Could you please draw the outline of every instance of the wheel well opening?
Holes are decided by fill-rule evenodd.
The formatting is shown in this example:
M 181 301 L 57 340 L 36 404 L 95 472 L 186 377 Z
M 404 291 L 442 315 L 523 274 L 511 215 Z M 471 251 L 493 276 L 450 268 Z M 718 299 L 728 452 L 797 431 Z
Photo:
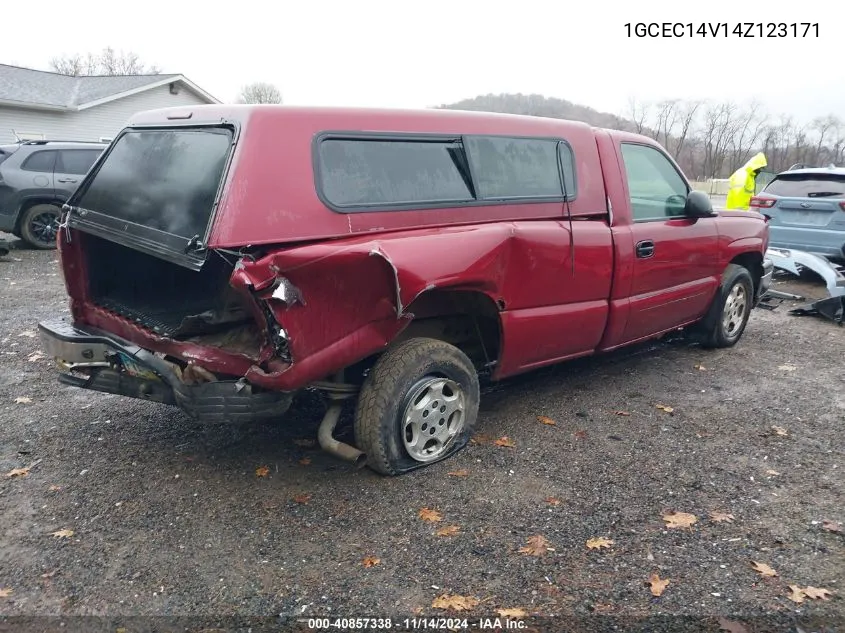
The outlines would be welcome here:
M 21 223 L 26 212 L 26 211 L 35 206 L 45 204 L 54 206 L 60 209 L 62 205 L 53 198 L 32 198 L 26 200 L 21 204 L 15 222 L 15 233 L 19 233 L 21 227 Z
M 755 252 L 748 252 L 737 255 L 733 258 L 730 263 L 744 267 L 750 272 L 755 288 L 755 293 L 759 289 L 763 274 L 763 258 L 762 254 Z
M 416 337 L 427 337 L 439 339 L 454 345 L 463 351 L 479 369 L 492 368 L 498 360 L 501 346 L 501 332 L 499 312 L 494 301 L 483 293 L 475 291 L 449 290 L 432 290 L 418 297 L 407 309 L 415 316 L 413 322 L 397 337 L 396 342 Z

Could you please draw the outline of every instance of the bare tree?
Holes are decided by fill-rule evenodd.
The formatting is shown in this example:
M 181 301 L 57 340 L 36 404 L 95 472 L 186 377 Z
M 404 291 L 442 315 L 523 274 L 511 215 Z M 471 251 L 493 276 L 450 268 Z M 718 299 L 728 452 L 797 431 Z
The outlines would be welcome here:
M 264 82 L 256 82 L 243 87 L 239 95 L 238 102 L 246 104 L 278 104 L 282 103 L 282 96 L 280 91 L 275 85 Z
M 830 115 L 823 117 L 819 117 L 814 120 L 811 125 L 812 129 L 819 134 L 813 154 L 813 162 L 820 164 L 826 162 L 830 162 L 831 154 L 824 145 L 825 140 L 831 137 L 838 137 L 843 123 L 834 115 Z
M 706 178 L 715 178 L 722 170 L 735 128 L 736 105 L 730 102 L 722 103 L 708 106 L 704 114 L 702 140 L 704 151 L 704 167 L 703 172 Z
M 764 133 L 766 128 L 766 117 L 761 115 L 761 109 L 758 102 L 752 101 L 744 111 L 738 112 L 732 124 L 732 132 L 730 142 L 730 156 L 729 171 L 733 172 L 746 162 L 757 149 L 760 138 Z
M 644 134 L 647 128 L 647 124 L 650 107 L 649 104 L 639 104 L 634 96 L 629 99 L 629 110 L 628 114 L 634 125 L 634 131 L 638 134 Z
M 698 112 L 703 102 L 699 100 L 686 103 L 680 118 L 679 131 L 677 135 L 673 154 L 677 160 L 681 156 L 688 138 L 693 130 L 693 126 L 696 120 Z
M 123 75 L 160 74 L 161 70 L 155 65 L 146 66 L 135 52 L 116 51 L 112 47 L 107 47 L 98 54 L 88 53 L 84 55 L 76 54 L 53 58 L 50 62 L 51 71 L 61 74 L 73 76 L 82 76 L 103 75 L 112 76 Z

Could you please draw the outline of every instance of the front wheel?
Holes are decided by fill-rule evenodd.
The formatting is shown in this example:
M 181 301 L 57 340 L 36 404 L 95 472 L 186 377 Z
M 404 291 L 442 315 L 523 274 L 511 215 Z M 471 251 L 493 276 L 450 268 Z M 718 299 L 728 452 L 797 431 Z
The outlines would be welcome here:
M 56 238 L 59 228 L 61 212 L 60 208 L 52 204 L 36 204 L 25 210 L 21 218 L 19 228 L 20 237 L 33 248 L 49 250 L 56 248 Z
M 355 420 L 355 436 L 358 447 L 366 453 L 368 467 L 383 475 L 396 475 L 440 461 L 452 455 L 467 444 L 477 420 L 480 392 L 477 374 L 471 360 L 456 347 L 439 340 L 424 338 L 414 338 L 396 345 L 381 356 L 366 379 L 359 396 Z
M 724 272 L 721 285 L 714 303 L 703 324 L 702 339 L 702 346 L 710 348 L 724 348 L 734 346 L 741 337 L 747 324 L 753 304 L 754 284 L 749 271 L 744 267 L 731 263 Z

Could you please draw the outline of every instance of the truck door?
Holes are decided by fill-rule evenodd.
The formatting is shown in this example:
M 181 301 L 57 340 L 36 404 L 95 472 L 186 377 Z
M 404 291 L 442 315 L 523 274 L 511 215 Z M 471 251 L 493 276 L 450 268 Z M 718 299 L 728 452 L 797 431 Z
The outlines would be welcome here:
M 683 213 L 689 186 L 672 161 L 656 146 L 641 143 L 623 141 L 618 145 L 632 214 L 631 236 L 634 256 L 629 314 L 623 339 L 630 342 L 679 327 L 700 318 L 706 311 L 718 286 L 721 273 L 718 257 L 718 235 L 715 218 L 690 218 Z

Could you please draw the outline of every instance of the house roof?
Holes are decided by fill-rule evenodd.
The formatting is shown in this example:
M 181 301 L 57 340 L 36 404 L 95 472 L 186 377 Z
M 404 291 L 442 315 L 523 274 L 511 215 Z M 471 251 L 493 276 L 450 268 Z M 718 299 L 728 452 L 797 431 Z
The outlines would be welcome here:
M 57 110 L 81 110 L 174 82 L 182 83 L 190 90 L 210 103 L 220 103 L 217 99 L 198 87 L 181 74 L 106 76 L 69 76 L 56 73 L 0 64 L 0 104 L 11 105 L 23 108 Z

